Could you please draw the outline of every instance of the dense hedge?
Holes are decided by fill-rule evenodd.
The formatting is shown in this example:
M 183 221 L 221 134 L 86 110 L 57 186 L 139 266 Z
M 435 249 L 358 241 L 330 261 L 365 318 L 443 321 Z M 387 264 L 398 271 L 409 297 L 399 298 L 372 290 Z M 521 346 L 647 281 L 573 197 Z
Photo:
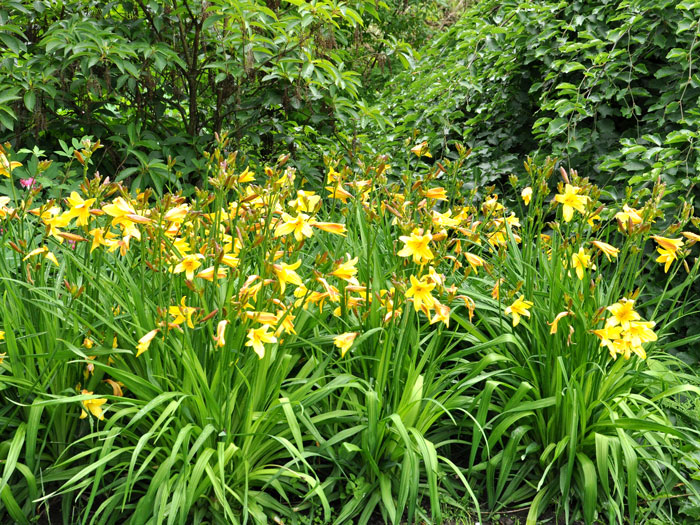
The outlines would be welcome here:
M 465 179 L 478 185 L 521 167 L 526 154 L 555 155 L 603 184 L 624 181 L 648 185 L 659 177 L 675 189 L 688 189 L 698 182 L 700 105 L 700 77 L 697 66 L 700 2 L 671 0 L 630 0 L 622 2 L 575 1 L 571 2 L 542 1 L 528 2 L 486 0 L 475 5 L 457 24 L 426 48 L 416 70 L 404 72 L 394 79 L 384 95 L 385 112 L 398 124 L 384 144 L 391 148 L 416 129 L 429 141 L 432 151 L 451 151 L 453 140 L 467 141 L 474 149 Z M 383 129 L 374 132 L 385 137 Z

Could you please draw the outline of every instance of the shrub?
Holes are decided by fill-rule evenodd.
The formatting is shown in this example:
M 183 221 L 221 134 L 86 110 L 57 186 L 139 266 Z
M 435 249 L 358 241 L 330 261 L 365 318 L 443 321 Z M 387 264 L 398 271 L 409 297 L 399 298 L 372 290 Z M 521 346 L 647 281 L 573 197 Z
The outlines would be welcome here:
M 462 176 L 469 188 L 488 184 L 518 170 L 521 159 L 528 155 L 556 155 L 567 168 L 576 167 L 619 198 L 625 196 L 617 191 L 629 183 L 650 187 L 660 177 L 670 191 L 678 190 L 694 195 L 700 159 L 698 141 L 700 82 L 695 65 L 700 7 L 694 1 L 670 1 L 630 0 L 623 2 L 571 2 L 539 1 L 530 3 L 481 1 L 468 10 L 460 21 L 421 51 L 422 57 L 414 70 L 402 72 L 388 85 L 383 98 L 384 111 L 397 124 L 392 134 L 377 130 L 383 141 L 368 140 L 389 151 L 398 147 L 403 139 L 415 130 L 430 143 L 431 150 L 455 156 L 453 141 L 468 142 L 474 151 Z

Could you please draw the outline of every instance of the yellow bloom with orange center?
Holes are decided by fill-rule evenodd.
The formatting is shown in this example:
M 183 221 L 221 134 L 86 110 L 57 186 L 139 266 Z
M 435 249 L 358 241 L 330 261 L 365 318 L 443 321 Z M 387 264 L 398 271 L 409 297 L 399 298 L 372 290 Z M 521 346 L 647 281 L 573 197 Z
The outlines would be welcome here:
M 275 335 L 278 336 L 283 332 L 290 334 L 296 334 L 295 330 L 294 325 L 295 316 L 290 313 L 286 310 L 278 310 L 276 314 L 276 320 L 279 324 L 275 332 Z
M 173 268 L 172 272 L 176 274 L 180 273 L 185 272 L 186 276 L 188 280 L 193 280 L 195 272 L 201 265 L 200 261 L 204 259 L 204 256 L 198 253 L 194 254 L 187 255 Z
M 632 347 L 641 347 L 642 343 L 657 341 L 658 338 L 653 329 L 656 323 L 652 321 L 631 321 L 628 328 L 623 335 L 623 338 L 631 342 Z
M 579 280 L 582 280 L 584 275 L 584 270 L 591 267 L 591 256 L 585 251 L 583 247 L 580 247 L 578 252 L 573 254 L 572 261 L 572 265 L 575 270 Z
M 352 347 L 353 343 L 356 338 L 358 334 L 357 332 L 346 332 L 335 337 L 334 342 L 335 346 L 341 350 L 341 357 L 344 357 L 348 350 Z
M 615 349 L 613 343 L 613 341 L 621 337 L 622 330 L 621 326 L 606 325 L 603 329 L 594 330 L 592 331 L 601 341 L 600 346 L 604 346 L 610 350 L 611 355 L 615 353 Z
M 301 258 L 298 261 L 290 265 L 285 263 L 275 264 L 272 266 L 279 282 L 281 292 L 284 293 L 287 282 L 296 286 L 301 286 L 303 282 L 300 276 L 294 271 L 299 268 L 301 264 Z
M 482 205 L 482 211 L 484 215 L 490 215 L 494 213 L 504 209 L 504 206 L 498 202 L 498 194 L 488 196 Z
M 43 222 L 47 227 L 49 235 L 55 237 L 59 242 L 63 242 L 63 238 L 59 235 L 62 233 L 60 229 L 66 227 L 70 223 L 71 219 L 67 212 L 62 214 L 46 218 L 42 218 Z
M 554 200 L 563 205 L 563 217 L 565 222 L 570 222 L 573 217 L 574 210 L 582 214 L 585 214 L 585 208 L 590 199 L 584 195 L 580 195 L 582 190 L 578 187 L 570 184 L 566 184 L 564 193 L 555 195 Z
M 411 286 L 405 293 L 406 298 L 413 298 L 414 309 L 417 313 L 424 305 L 427 309 L 431 309 L 434 303 L 434 299 L 431 294 L 431 291 L 435 288 L 435 284 L 428 282 L 423 278 L 419 281 L 415 276 L 411 275 L 410 278 Z
M 138 342 L 137 349 L 136 357 L 138 357 L 142 354 L 147 351 L 152 341 L 158 333 L 160 329 L 155 329 L 150 331 L 140 338 Z
M 421 235 L 415 231 L 409 236 L 400 236 L 399 239 L 404 243 L 404 247 L 397 254 L 402 257 L 412 257 L 414 262 L 417 264 L 422 264 L 434 258 L 434 253 L 430 250 L 429 245 L 432 239 L 432 235 L 428 233 Z
M 248 332 L 247 336 L 248 340 L 245 344 L 245 346 L 251 346 L 261 360 L 265 356 L 265 344 L 277 343 L 277 339 L 273 334 L 268 332 L 270 325 L 263 325 L 262 327 L 257 329 L 251 328 Z
M 523 295 L 519 295 L 521 296 L 512 303 L 512 304 L 505 309 L 505 314 L 513 316 L 513 327 L 517 326 L 520 322 L 522 316 L 530 317 L 529 309 L 533 306 L 533 302 L 525 300 Z
M 276 227 L 274 235 L 276 237 L 285 236 L 293 232 L 295 238 L 298 242 L 313 235 L 313 231 L 311 227 L 314 223 L 316 221 L 303 213 L 299 213 L 295 218 L 286 213 L 283 213 L 281 217 L 281 223 Z
M 628 330 L 630 322 L 637 321 L 641 319 L 640 315 L 634 310 L 634 300 L 625 298 L 623 298 L 618 302 L 606 308 L 612 315 L 606 322 L 606 327 L 613 326 L 621 326 L 623 330 Z
M 86 410 L 90 412 L 93 416 L 100 420 L 104 420 L 104 416 L 102 406 L 107 402 L 107 398 L 95 398 L 93 399 L 86 399 L 82 401 L 83 406 L 84 408 L 81 413 L 80 418 L 81 419 L 87 418 L 87 414 Z M 92 395 L 94 392 L 83 389 L 81 392 L 82 395 Z
M 455 228 L 459 225 L 461 221 L 457 218 L 452 216 L 452 210 L 448 210 L 444 213 L 440 213 L 436 210 L 432 210 L 431 215 L 432 221 L 434 225 L 440 228 Z
M 89 231 L 89 233 L 93 238 L 90 251 L 92 253 L 97 247 L 102 246 L 110 246 L 109 240 L 110 241 L 116 237 L 116 234 L 109 231 L 105 232 L 105 230 L 101 228 L 96 228 Z

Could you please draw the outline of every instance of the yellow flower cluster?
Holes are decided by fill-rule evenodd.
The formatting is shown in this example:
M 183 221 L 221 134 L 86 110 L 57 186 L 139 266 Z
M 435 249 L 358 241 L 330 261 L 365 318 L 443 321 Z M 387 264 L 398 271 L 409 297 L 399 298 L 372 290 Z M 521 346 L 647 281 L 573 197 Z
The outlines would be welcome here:
M 647 356 L 642 344 L 658 340 L 653 328 L 656 324 L 652 321 L 644 321 L 634 307 L 634 299 L 623 298 L 618 302 L 605 308 L 611 314 L 606 321 L 603 329 L 592 330 L 601 340 L 600 345 L 607 348 L 614 359 L 621 354 L 625 359 L 629 359 L 634 353 L 644 360 Z
M 25 261 L 34 259 L 29 266 L 38 267 L 47 261 L 58 267 L 61 261 L 49 248 L 49 243 L 89 243 L 89 252 L 102 249 L 116 257 L 126 257 L 140 243 L 139 255 L 151 272 L 178 280 L 179 297 L 159 306 L 155 320 L 136 334 L 135 355 L 143 359 L 156 337 L 165 344 L 169 332 L 206 328 L 215 349 L 226 349 L 227 330 L 240 326 L 246 335 L 244 344 L 261 359 L 274 354 L 276 345 L 295 333 L 296 318 L 305 310 L 324 315 L 326 307 L 350 330 L 363 324 L 373 306 L 384 323 L 394 322 L 411 306 L 431 324 L 442 323 L 448 328 L 454 307 L 466 306 L 471 321 L 477 303 L 458 290 L 471 275 L 490 288 L 493 300 L 508 297 L 503 313 L 512 317 L 513 328 L 532 315 L 534 303 L 519 292 L 523 283 L 494 271 L 521 239 L 521 220 L 491 192 L 477 205 L 450 198 L 446 189 L 433 183 L 440 175 L 443 166 L 411 183 L 389 184 L 385 175 L 388 164 L 365 168 L 361 174 L 330 165 L 324 185 L 329 194 L 324 198 L 310 190 L 296 188 L 296 169 L 284 166 L 285 159 L 264 170 L 264 180 L 259 182 L 251 169 L 235 170 L 235 155 L 224 156 L 218 151 L 210 158 L 213 176 L 208 180 L 215 192 L 200 190 L 189 200 L 179 194 L 151 200 L 149 190 L 133 196 L 120 186 L 94 178 L 61 202 L 50 201 L 37 208 L 27 210 L 46 230 L 42 243 L 33 249 L 15 247 Z M 347 236 L 345 223 L 323 221 L 331 210 L 350 218 L 352 209 L 364 212 L 367 223 L 393 227 L 381 249 L 387 247 L 396 270 L 381 283 L 351 252 L 341 256 L 307 246 L 331 246 L 324 234 Z M 629 299 L 608 307 L 611 316 L 603 329 L 594 331 L 614 356 L 646 355 L 641 344 L 655 340 L 652 323 L 641 320 Z M 569 278 L 582 281 L 601 253 L 610 262 L 620 254 L 619 248 L 599 240 L 565 238 L 557 224 L 549 233 L 537 233 L 536 244 L 551 256 L 554 246 L 564 246 L 563 266 L 570 272 Z M 573 221 L 576 213 L 590 225 L 598 215 L 589 185 L 575 180 L 562 185 L 552 201 L 561 207 L 564 222 Z M 689 241 L 653 235 L 665 272 L 681 256 L 683 248 L 700 239 L 683 231 Z M 639 231 L 643 213 L 626 205 L 614 217 L 624 235 Z M 207 310 L 196 301 L 211 287 L 225 287 L 226 302 L 220 310 Z M 358 331 L 348 331 L 331 337 L 342 358 L 357 344 Z M 542 202 L 539 185 L 533 184 L 520 192 L 525 205 Z M 0 197 L 0 219 L 18 218 L 7 197 Z M 569 305 L 550 324 L 550 334 L 556 334 L 559 321 L 572 313 Z M 410 150 L 419 158 L 430 156 L 425 142 Z M 99 415 L 99 403 L 84 404 L 87 411 Z M 0 167 L 13 170 L 13 164 L 0 159 Z

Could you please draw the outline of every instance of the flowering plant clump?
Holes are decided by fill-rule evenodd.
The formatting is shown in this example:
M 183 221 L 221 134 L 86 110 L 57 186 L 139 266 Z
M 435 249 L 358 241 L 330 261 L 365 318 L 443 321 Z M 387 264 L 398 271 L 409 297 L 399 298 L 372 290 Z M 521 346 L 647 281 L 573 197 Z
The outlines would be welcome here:
M 643 201 L 601 202 L 600 190 L 573 172 L 561 171 L 562 183 L 550 182 L 555 163 L 526 163 L 527 183 L 513 177 L 514 203 L 489 188 L 462 192 L 458 174 L 469 152 L 460 145 L 457 160 L 422 164 L 432 158 L 425 142 L 406 150 L 407 169 L 391 168 L 386 157 L 348 167 L 328 158 L 324 184 L 315 188 L 282 156 L 274 165 L 257 168 L 242 162 L 223 135 L 207 158 L 210 176 L 189 195 L 139 191 L 95 174 L 58 198 L 40 201 L 41 187 L 24 187 L 22 166 L 6 147 L 1 159 L 13 188 L 27 192 L 0 197 L 4 258 L 0 261 L 1 287 L 12 306 L 3 306 L 0 370 L 18 377 L 12 388 L 51 414 L 58 442 L 66 444 L 48 467 L 62 484 L 48 498 L 72 493 L 76 479 L 91 479 L 107 498 L 97 513 L 153 513 L 184 521 L 197 512 L 211 512 L 233 523 L 242 512 L 261 520 L 266 516 L 298 512 L 279 501 L 302 501 L 305 509 L 320 507 L 329 520 L 332 500 L 346 519 L 381 511 L 394 522 L 417 517 L 424 487 L 433 521 L 441 521 L 439 488 L 468 495 L 479 509 L 473 487 L 485 483 L 487 504 L 496 509 L 501 501 L 531 501 L 531 521 L 549 501 L 560 500 L 592 519 L 592 479 L 618 507 L 634 505 L 628 490 L 611 490 L 606 480 L 647 492 L 646 478 L 624 478 L 620 464 L 630 466 L 646 436 L 636 420 L 653 420 L 649 442 L 658 442 L 668 420 L 645 395 L 671 396 L 657 380 L 674 315 L 687 306 L 679 299 L 697 274 L 698 262 L 688 263 L 699 234 L 689 207 L 669 222 L 662 215 L 663 185 L 657 185 Z M 669 280 L 661 293 L 648 294 L 641 276 L 653 273 L 657 263 Z M 108 488 L 83 458 L 99 461 L 119 478 L 119 489 Z M 79 154 L 87 173 L 94 144 L 86 143 Z M 687 388 L 674 385 L 673 396 Z

